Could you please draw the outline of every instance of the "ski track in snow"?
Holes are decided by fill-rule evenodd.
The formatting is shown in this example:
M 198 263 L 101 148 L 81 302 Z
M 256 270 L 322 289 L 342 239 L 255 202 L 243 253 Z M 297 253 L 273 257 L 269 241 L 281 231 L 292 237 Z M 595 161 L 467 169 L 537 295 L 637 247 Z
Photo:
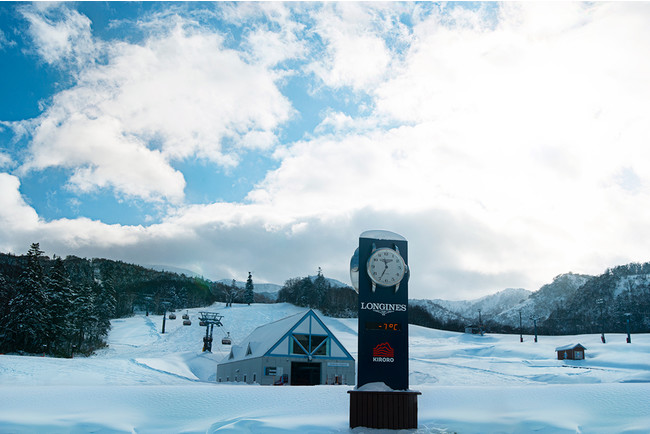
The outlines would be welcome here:
M 88 358 L 61 359 L 33 356 L 0 355 L 0 433 L 68 432 L 135 433 L 215 432 L 234 433 L 354 433 L 383 434 L 391 430 L 348 429 L 349 386 L 303 386 L 281 387 L 246 385 L 239 383 L 215 383 L 216 364 L 226 357 L 231 347 L 220 343 L 228 331 L 235 345 L 257 327 L 306 310 L 286 304 L 223 307 L 223 303 L 211 307 L 178 311 L 176 320 L 166 320 L 166 334 L 161 334 L 162 316 L 143 315 L 113 320 L 107 347 Z M 650 433 L 650 335 L 633 335 L 633 344 L 625 344 L 625 335 L 608 335 L 608 344 L 601 344 L 599 335 L 541 337 L 536 344 L 529 335 L 521 344 L 518 335 L 496 335 L 476 336 L 409 326 L 409 378 L 411 389 L 423 392 L 418 401 L 419 428 L 412 433 L 618 433 Z M 327 326 L 356 359 L 357 355 L 357 319 L 322 318 Z M 214 328 L 213 353 L 201 353 L 206 328 L 197 326 L 200 311 L 221 312 L 224 328 Z M 554 348 L 572 342 L 586 345 L 586 361 L 557 361 Z M 181 315 L 188 311 L 193 325 L 183 327 Z

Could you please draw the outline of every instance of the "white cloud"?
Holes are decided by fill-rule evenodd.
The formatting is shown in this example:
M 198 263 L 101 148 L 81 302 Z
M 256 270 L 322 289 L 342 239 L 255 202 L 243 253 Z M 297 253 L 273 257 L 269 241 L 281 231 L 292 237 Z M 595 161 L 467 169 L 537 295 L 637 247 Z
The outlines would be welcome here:
M 386 44 L 385 37 L 400 37 L 399 32 L 400 27 L 394 22 L 397 11 L 381 5 L 373 5 L 349 2 L 351 3 L 328 3 L 316 15 L 317 24 L 315 30 L 325 42 L 325 52 L 307 68 L 328 86 L 333 88 L 349 86 L 355 90 L 366 90 L 377 83 L 385 74 L 390 63 L 392 54 Z M 383 15 L 389 15 L 388 19 Z
M 13 165 L 13 161 L 10 155 L 0 151 L 0 168 L 4 168 Z
M 0 50 L 2 50 L 6 48 L 7 47 L 15 46 L 16 42 L 11 40 L 7 38 L 6 34 L 0 28 Z
M 225 167 L 238 165 L 240 150 L 245 149 L 267 149 L 275 143 L 274 130 L 292 115 L 291 105 L 276 87 L 274 74 L 263 66 L 244 62 L 238 53 L 223 47 L 221 36 L 194 28 L 177 17 L 171 17 L 169 21 L 175 24 L 167 31 L 156 33 L 140 45 L 118 42 L 107 46 L 107 64 L 87 64 L 78 75 L 78 81 L 73 87 L 54 96 L 47 110 L 38 119 L 13 125 L 17 130 L 31 126 L 33 137 L 30 148 L 30 156 L 21 170 L 43 169 L 54 165 L 74 169 L 69 185 L 82 191 L 111 187 L 121 194 L 152 200 L 159 198 L 177 202 L 183 198 L 184 180 L 182 174 L 172 168 L 171 161 L 194 157 L 207 159 Z M 69 12 L 65 17 L 78 16 Z
M 65 63 L 68 68 L 70 63 L 75 63 L 79 66 L 93 59 L 97 50 L 91 36 L 91 21 L 85 16 L 76 11 L 56 3 L 45 2 L 19 8 L 21 13 L 29 23 L 29 32 L 34 41 L 36 51 L 46 63 L 53 64 Z
M 300 10 L 304 6 L 300 4 L 287 4 L 271 2 L 253 3 L 242 2 L 233 7 L 223 6 L 223 16 L 232 22 L 239 25 L 243 22 L 255 22 L 244 29 L 243 46 L 252 62 L 268 67 L 272 67 L 280 64 L 287 60 L 301 58 L 306 54 L 308 49 L 306 41 L 301 38 L 305 30 L 305 25 L 293 19 L 293 14 L 296 9 Z
M 101 188 L 111 187 L 122 194 L 154 201 L 162 199 L 177 201 L 182 199 L 185 182 L 181 173 L 171 168 L 159 150 L 150 150 L 136 135 L 126 135 L 119 120 L 106 115 L 94 117 L 75 112 L 71 113 L 62 113 L 58 110 L 51 110 L 46 113 L 46 119 L 35 128 L 31 147 L 33 156 L 22 166 L 23 171 L 31 169 L 41 169 L 54 166 L 70 168 L 74 171 L 68 182 L 70 187 L 81 192 L 89 192 Z
M 27 228 L 33 228 L 38 222 L 38 217 L 36 213 L 24 200 L 20 194 L 19 190 L 20 182 L 18 178 L 12 175 L 5 173 L 0 173 L 0 223 L 0 229 L 3 233 L 1 239 L 8 240 L 12 238 L 13 231 L 18 227 Z

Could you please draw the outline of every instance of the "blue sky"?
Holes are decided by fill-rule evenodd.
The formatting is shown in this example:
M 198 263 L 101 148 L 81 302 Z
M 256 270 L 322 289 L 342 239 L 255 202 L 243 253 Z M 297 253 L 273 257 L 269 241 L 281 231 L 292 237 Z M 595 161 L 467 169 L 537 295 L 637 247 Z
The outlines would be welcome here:
M 411 297 L 456 299 L 477 297 L 512 286 L 535 290 L 562 272 L 601 273 L 609 266 L 650 259 L 646 242 L 648 214 L 650 62 L 649 4 L 645 3 L 239 3 L 170 3 L 148 2 L 2 3 L 0 9 L 0 251 L 23 254 L 36 241 L 49 254 L 101 257 L 186 268 L 214 279 L 245 279 L 251 269 L 257 281 L 278 283 L 322 269 L 326 276 L 348 282 L 348 262 L 362 231 L 385 228 L 410 240 Z

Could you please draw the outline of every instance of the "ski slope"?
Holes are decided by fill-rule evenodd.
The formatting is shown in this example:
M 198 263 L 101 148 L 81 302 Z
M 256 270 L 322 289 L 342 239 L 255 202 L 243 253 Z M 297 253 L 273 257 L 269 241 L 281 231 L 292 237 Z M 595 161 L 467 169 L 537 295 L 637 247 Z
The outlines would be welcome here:
M 176 312 L 178 320 L 166 320 L 166 333 L 161 335 L 162 317 L 142 314 L 113 321 L 107 347 L 91 357 L 68 359 L 0 355 L 0 433 L 113 433 L 248 432 L 270 433 L 391 432 L 348 427 L 349 386 L 293 386 L 277 387 L 215 382 L 216 364 L 227 355 L 230 347 L 221 345 L 221 338 L 229 331 L 234 344 L 244 339 L 255 327 L 306 310 L 287 304 L 224 307 L 217 303 L 209 308 L 189 309 L 192 326 L 183 326 L 181 316 L 186 310 Z M 600 335 L 554 337 L 540 336 L 538 344 L 528 335 L 521 344 L 518 335 L 469 335 L 410 326 L 410 387 L 423 393 L 419 398 L 419 429 L 412 432 L 433 433 L 531 433 L 650 433 L 650 335 L 632 335 L 632 344 L 625 343 L 625 335 L 607 335 L 607 344 L 601 344 Z M 323 317 L 328 326 L 356 359 L 356 319 L 338 319 Z M 205 328 L 198 325 L 199 310 L 223 313 L 223 329 L 214 329 L 213 353 L 201 353 Z M 587 348 L 585 361 L 556 361 L 555 347 L 578 341 Z

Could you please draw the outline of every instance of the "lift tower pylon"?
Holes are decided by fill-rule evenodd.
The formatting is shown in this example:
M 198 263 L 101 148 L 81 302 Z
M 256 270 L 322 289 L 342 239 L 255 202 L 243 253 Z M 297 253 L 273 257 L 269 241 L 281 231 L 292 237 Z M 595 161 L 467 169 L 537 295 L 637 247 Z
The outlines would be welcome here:
M 199 312 L 199 316 L 200 324 L 206 325 L 206 334 L 203 339 L 204 343 L 203 347 L 203 351 L 211 352 L 212 346 L 213 336 L 213 330 L 215 325 L 218 327 L 222 327 L 221 319 L 224 317 L 218 313 L 214 312 Z

